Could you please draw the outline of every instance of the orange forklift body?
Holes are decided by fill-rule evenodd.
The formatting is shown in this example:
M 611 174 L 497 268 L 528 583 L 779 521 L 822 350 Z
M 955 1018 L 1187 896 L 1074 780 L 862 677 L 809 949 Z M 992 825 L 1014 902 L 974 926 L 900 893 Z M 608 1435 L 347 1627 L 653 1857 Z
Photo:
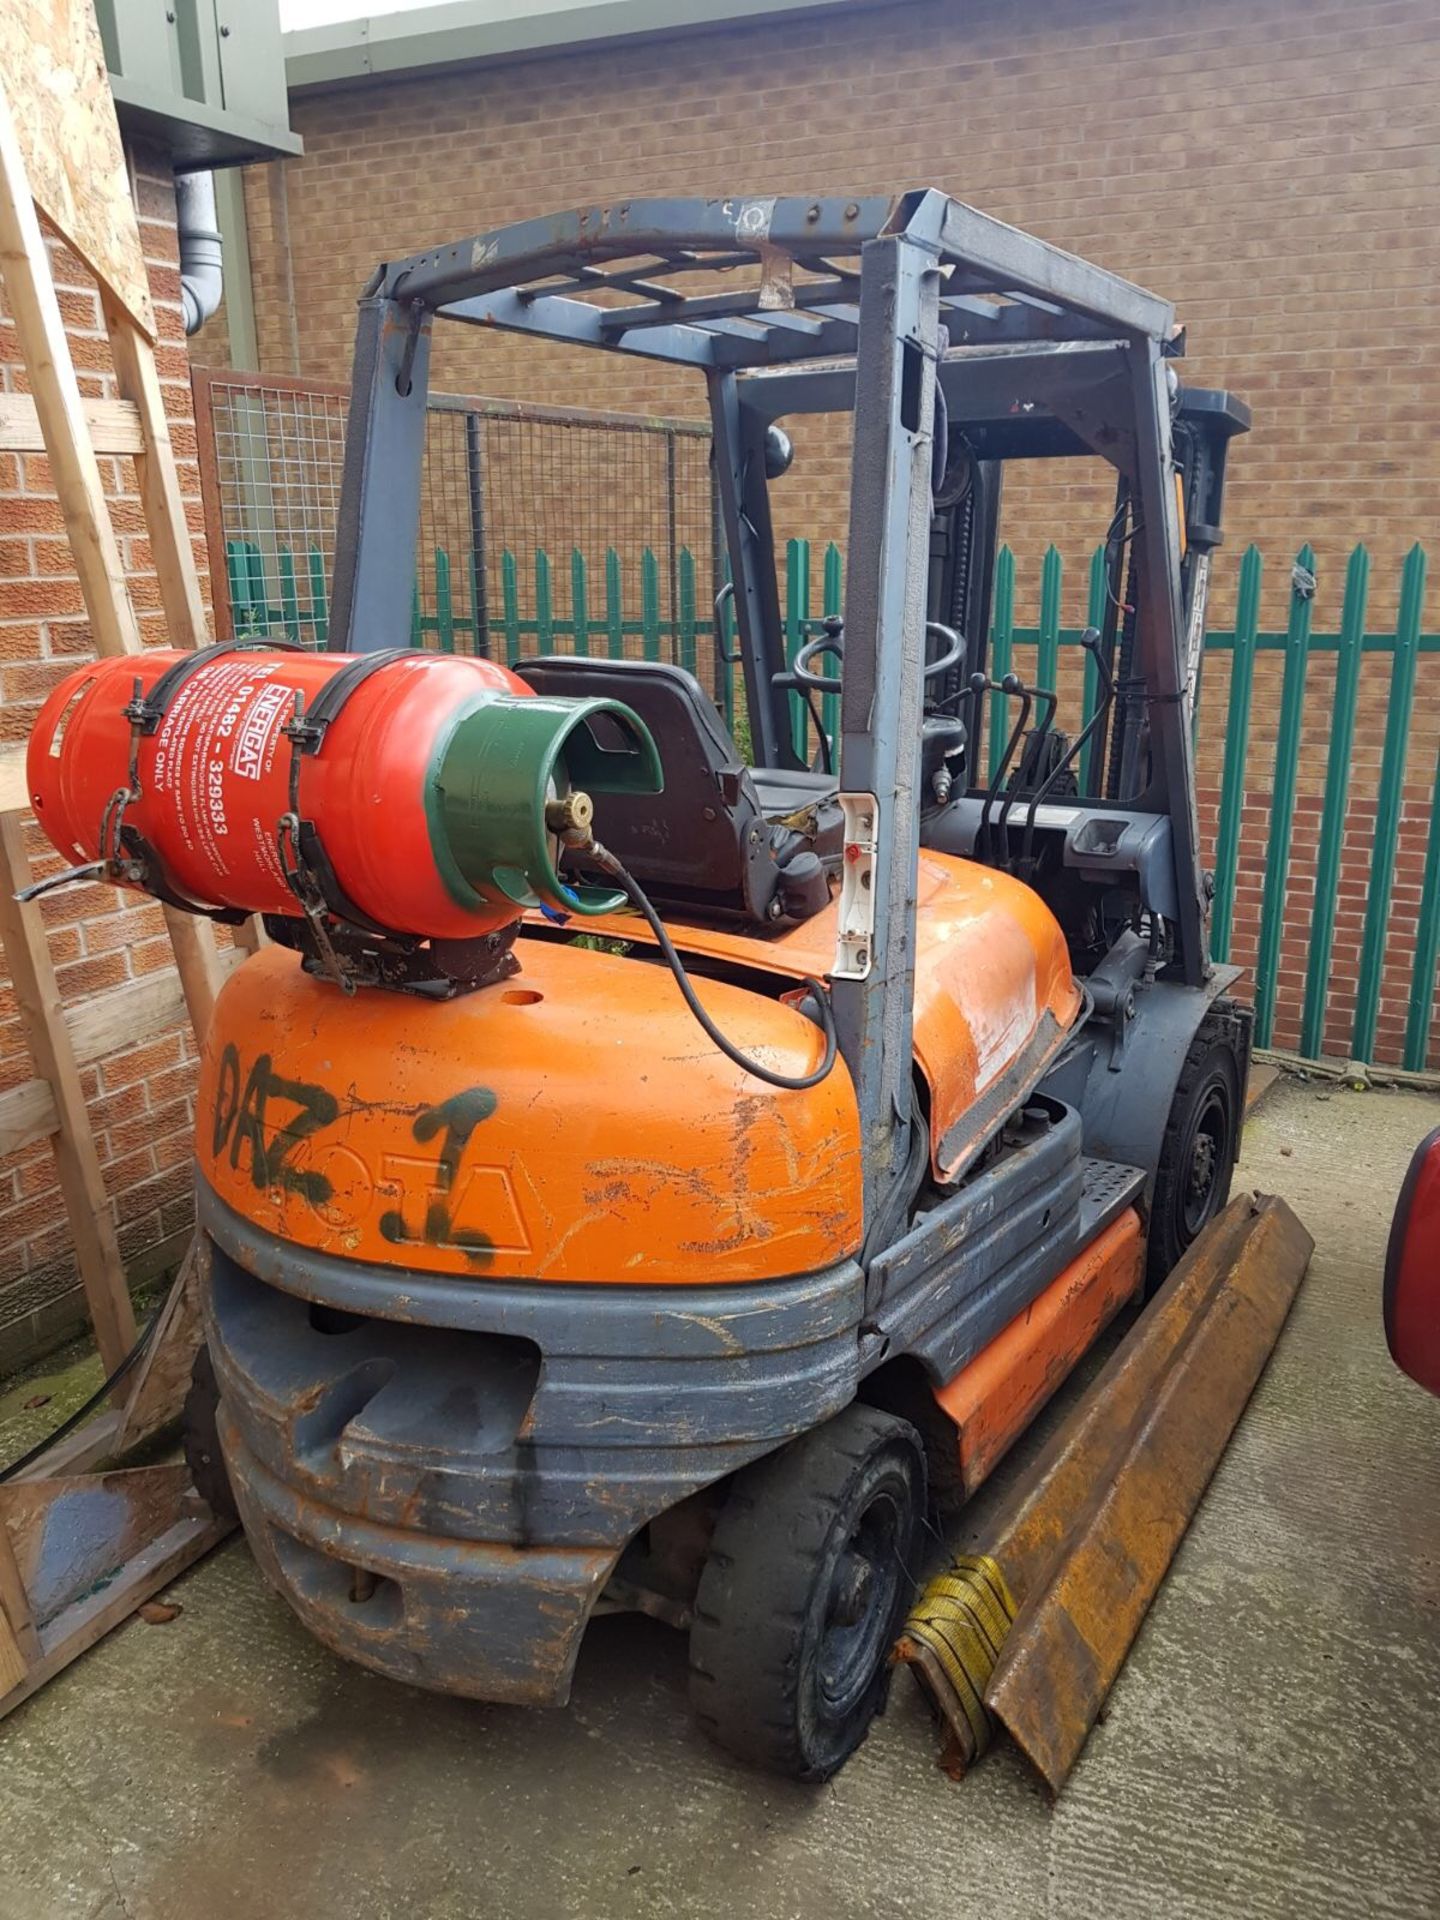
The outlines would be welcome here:
M 992 1128 L 997 1095 L 1018 1097 L 1037 1079 L 1076 1021 L 1081 1005 L 1062 932 L 1046 904 L 1017 878 L 922 848 L 918 869 L 913 1028 L 915 1059 L 928 1087 L 932 1167 L 939 1178 L 951 1179 Z M 834 954 L 836 909 L 832 907 L 771 937 L 717 925 L 677 926 L 671 934 L 687 952 L 736 965 L 801 978 L 826 972 Z M 593 932 L 649 943 L 649 930 L 633 916 L 594 919 Z
M 531 937 L 515 983 L 427 1007 L 421 1020 L 409 997 L 371 993 L 346 1004 L 278 949 L 248 963 L 225 988 L 204 1050 L 199 1097 L 200 1174 L 221 1200 L 295 1246 L 451 1274 L 590 1283 L 727 1284 L 801 1274 L 858 1254 L 861 1236 L 859 1141 L 854 1095 L 844 1063 L 808 1092 L 777 1092 L 750 1078 L 701 1037 L 666 972 L 606 953 Z M 1059 931 L 1045 906 L 1018 882 L 945 856 L 923 855 L 916 1008 L 917 1057 L 930 1085 L 933 1152 L 999 1088 L 1034 1083 L 1080 1006 Z M 703 1003 L 740 1046 L 779 1071 L 801 1075 L 816 1066 L 822 1045 L 815 1025 L 790 1005 L 721 981 L 701 981 Z M 818 968 L 833 937 L 834 909 L 775 939 L 690 928 L 680 936 L 692 952 L 800 977 Z M 598 934 L 643 941 L 648 933 L 633 915 L 589 922 Z M 465 1143 L 452 1171 L 444 1161 L 445 1111 L 458 1116 Z
M 605 953 L 531 939 L 515 982 L 424 1009 L 402 995 L 368 994 L 346 1005 L 279 948 L 249 961 L 224 988 L 204 1050 L 199 1091 L 200 1175 L 220 1199 L 271 1235 L 320 1253 L 466 1279 L 664 1285 L 751 1283 L 825 1267 L 857 1251 L 861 1235 L 854 1094 L 842 1066 L 805 1094 L 772 1095 L 704 1043 L 667 973 Z M 813 1067 L 821 1044 L 814 1025 L 789 1006 L 716 981 L 702 987 L 706 1004 L 744 1046 L 789 1072 Z M 603 994 L 606 1019 L 592 1017 Z

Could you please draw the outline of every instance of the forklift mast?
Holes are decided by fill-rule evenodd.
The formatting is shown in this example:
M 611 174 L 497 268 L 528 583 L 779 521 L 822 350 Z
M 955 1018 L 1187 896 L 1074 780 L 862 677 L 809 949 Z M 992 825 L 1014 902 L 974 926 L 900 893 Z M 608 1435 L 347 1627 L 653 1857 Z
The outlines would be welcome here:
M 967 637 L 964 659 L 945 676 L 930 699 L 939 709 L 958 705 L 974 674 L 988 674 L 996 559 L 1000 546 L 1003 475 L 1008 461 L 1028 457 L 1060 458 L 1090 453 L 1090 447 L 1049 420 L 1039 430 L 1029 417 L 998 430 L 993 423 L 950 421 L 945 466 L 931 529 L 928 604 L 931 618 Z M 1177 492 L 1183 504 L 1180 576 L 1185 654 L 1184 680 L 1192 714 L 1198 694 L 1212 555 L 1221 542 L 1224 477 L 1229 440 L 1249 425 L 1249 409 L 1228 393 L 1179 387 L 1175 394 L 1172 440 Z M 1087 786 L 1077 773 L 1065 790 L 1087 798 L 1134 799 L 1119 771 L 1137 758 L 1146 721 L 1145 683 L 1133 679 L 1135 620 L 1126 616 L 1134 588 L 1126 563 L 1131 479 L 1117 476 L 1114 514 L 1103 539 L 1105 598 L 1097 652 L 1113 680 L 1123 632 L 1127 654 L 1115 700 L 1100 711 L 1088 763 L 1093 771 Z M 971 758 L 979 758 L 980 735 L 971 727 Z
M 1210 552 L 1218 538 L 1226 442 L 1249 418 L 1227 395 L 1180 395 L 1170 361 L 1184 349 L 1168 302 L 932 189 L 897 196 L 636 200 L 477 234 L 378 269 L 361 298 L 334 580 L 331 648 L 365 653 L 390 649 L 408 629 L 414 580 L 431 330 L 435 317 L 690 366 L 705 379 L 755 761 L 763 768 L 800 768 L 789 717 L 795 674 L 785 655 L 769 491 L 779 421 L 812 412 L 854 415 L 844 630 L 829 647 L 840 696 L 839 786 L 847 831 L 832 1000 L 839 1041 L 858 1094 L 867 1222 L 879 1216 L 911 1153 L 916 871 L 921 844 L 1022 869 L 1040 892 L 1114 889 L 1146 915 L 1168 978 L 1192 990 L 1207 985 L 1207 892 L 1199 856 L 1191 723 Z M 1109 613 L 1094 647 L 1112 697 L 1090 792 L 1059 808 L 1056 785 L 1002 802 L 978 765 L 984 703 L 1002 691 L 988 684 L 987 649 L 1003 465 L 1013 458 L 1096 455 L 1116 469 L 1118 495 L 1108 537 Z M 923 747 L 929 730 L 964 776 L 937 810 Z M 1055 690 L 1007 688 L 1026 712 Z

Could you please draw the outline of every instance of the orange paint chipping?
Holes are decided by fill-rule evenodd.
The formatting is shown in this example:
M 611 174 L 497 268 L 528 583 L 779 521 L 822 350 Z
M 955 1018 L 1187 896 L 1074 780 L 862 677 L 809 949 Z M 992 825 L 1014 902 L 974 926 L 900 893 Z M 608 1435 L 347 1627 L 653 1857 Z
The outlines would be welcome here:
M 1143 1276 L 1145 1241 L 1139 1215 L 1132 1207 L 1102 1232 L 1021 1314 L 936 1394 L 937 1401 L 959 1428 L 960 1466 L 967 1495 L 980 1485 L 1119 1309 L 1138 1292 Z
M 526 940 L 516 981 L 422 1006 L 410 995 L 365 990 L 349 1000 L 277 945 L 244 963 L 224 987 L 204 1046 L 198 1100 L 199 1173 L 224 1202 L 271 1236 L 318 1252 L 483 1283 L 488 1279 L 669 1285 L 754 1283 L 817 1271 L 857 1252 L 862 1234 L 859 1130 L 853 1089 L 842 1059 L 822 1083 L 805 1091 L 777 1091 L 748 1076 L 706 1040 L 664 968 L 574 946 Z M 790 1006 L 720 981 L 698 980 L 696 992 L 735 1043 L 782 1073 L 811 1072 L 824 1049 L 818 1028 Z

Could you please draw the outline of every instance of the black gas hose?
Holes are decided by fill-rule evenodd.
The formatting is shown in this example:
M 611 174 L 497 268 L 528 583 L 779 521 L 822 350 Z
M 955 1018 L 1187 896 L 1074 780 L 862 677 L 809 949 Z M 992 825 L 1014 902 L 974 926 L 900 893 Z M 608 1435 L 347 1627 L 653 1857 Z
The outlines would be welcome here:
M 24 1453 L 0 1469 L 0 1483 L 8 1482 L 24 1472 L 52 1448 L 78 1428 L 131 1372 L 144 1355 L 156 1331 L 168 1294 L 163 1296 L 134 1344 L 92 1395 L 41 1440 Z
M 692 1015 L 718 1049 L 745 1072 L 767 1084 L 783 1090 L 802 1091 L 820 1084 L 831 1072 L 837 1056 L 837 1038 L 829 998 L 821 981 L 811 976 L 803 976 L 815 1000 L 826 1050 L 818 1067 L 804 1076 L 780 1074 L 745 1054 L 720 1031 L 702 1005 L 667 931 L 644 892 L 616 856 L 595 841 L 583 848 L 582 857 L 615 880 L 648 925 Z

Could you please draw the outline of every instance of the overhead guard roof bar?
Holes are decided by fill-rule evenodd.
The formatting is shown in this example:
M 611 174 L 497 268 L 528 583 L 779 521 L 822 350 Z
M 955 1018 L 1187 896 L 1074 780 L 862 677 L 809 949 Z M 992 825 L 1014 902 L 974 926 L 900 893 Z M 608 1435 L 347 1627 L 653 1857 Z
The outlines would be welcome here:
M 905 232 L 951 269 L 940 299 L 944 321 L 954 344 L 1010 344 L 1028 341 L 1150 338 L 1168 341 L 1174 319 L 1172 306 L 1136 286 L 931 189 L 891 198 L 659 199 L 634 201 L 518 223 L 384 267 L 371 292 L 463 321 L 704 368 L 736 370 L 854 354 L 857 339 L 859 255 L 867 240 Z M 758 277 L 751 287 L 686 293 L 668 281 L 695 273 L 738 273 L 748 269 Z

